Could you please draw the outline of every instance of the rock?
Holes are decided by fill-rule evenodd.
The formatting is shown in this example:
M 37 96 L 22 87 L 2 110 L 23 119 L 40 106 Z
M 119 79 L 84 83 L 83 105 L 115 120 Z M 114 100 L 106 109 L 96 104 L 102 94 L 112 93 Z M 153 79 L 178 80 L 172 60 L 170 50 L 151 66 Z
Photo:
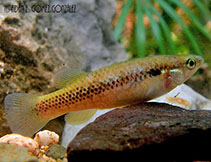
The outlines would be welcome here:
M 0 138 L 0 142 L 3 143 L 13 144 L 18 146 L 22 146 L 24 147 L 30 152 L 34 155 L 38 155 L 39 153 L 39 145 L 36 141 L 29 137 L 27 137 L 17 134 L 10 134 L 6 135 Z
M 40 146 L 48 146 L 52 144 L 57 144 L 59 141 L 59 135 L 54 132 L 47 130 L 42 130 L 44 131 L 40 131 L 37 133 L 36 134 L 34 138 L 34 139 L 39 145 Z
M 187 110 L 166 104 L 151 102 L 153 103 L 144 103 L 119 109 L 113 110 L 99 117 L 92 123 L 82 129 L 68 146 L 68 161 L 81 161 L 86 160 L 99 161 L 99 157 L 103 157 L 103 160 L 110 160 L 115 161 L 128 160 L 151 161 L 149 160 L 164 161 L 178 161 L 176 160 L 190 161 L 204 159 L 211 159 L 209 148 L 211 141 L 211 112 L 202 110 Z
M 37 157 L 33 156 L 29 154 L 26 148 L 19 146 L 18 146 L 11 144 L 4 143 L 0 143 L 0 158 L 2 162 L 13 162 L 11 161 L 18 162 L 38 162 L 38 161 Z
M 61 159 L 65 158 L 66 150 L 65 148 L 60 145 L 56 144 L 51 144 L 45 154 L 49 157 L 51 157 L 55 159 Z
M 76 13 L 47 13 L 32 11 L 26 13 L 11 11 L 11 5 L 20 6 L 21 2 L 18 0 L 8 1 L 10 0 L 5 0 L 0 3 L 0 79 L 0 112 L 1 116 L 0 123 L 0 137 L 10 132 L 6 123 L 3 105 L 3 101 L 5 96 L 10 93 L 19 92 L 35 93 L 41 95 L 54 91 L 56 88 L 52 88 L 52 84 L 54 73 L 63 68 L 72 67 L 89 71 L 120 61 L 126 60 L 128 57 L 123 48 L 114 39 L 112 35 L 112 18 L 115 12 L 115 0 L 102 1 L 104 0 L 94 1 L 74 0 L 58 1 L 56 0 L 24 1 L 24 5 L 31 9 L 33 5 L 38 5 L 42 6 L 47 5 L 51 6 L 65 4 L 76 5 Z
M 62 135 L 64 128 L 64 124 L 65 124 L 63 116 L 60 117 L 55 119 L 48 122 L 42 129 L 42 130 L 46 130 L 46 129 L 50 131 L 52 131 L 59 135 L 59 136 L 63 136 Z M 61 137 L 59 140 L 61 141 Z

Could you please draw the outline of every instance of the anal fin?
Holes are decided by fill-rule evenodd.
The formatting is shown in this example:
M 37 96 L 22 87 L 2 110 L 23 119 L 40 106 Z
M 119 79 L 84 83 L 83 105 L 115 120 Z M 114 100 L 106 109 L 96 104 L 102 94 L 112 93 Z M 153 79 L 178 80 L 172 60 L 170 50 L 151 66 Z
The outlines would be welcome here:
M 97 109 L 91 109 L 87 110 L 77 111 L 71 112 L 65 115 L 65 121 L 70 124 L 72 125 L 76 125 L 81 124 L 86 122 L 94 116 L 97 111 Z

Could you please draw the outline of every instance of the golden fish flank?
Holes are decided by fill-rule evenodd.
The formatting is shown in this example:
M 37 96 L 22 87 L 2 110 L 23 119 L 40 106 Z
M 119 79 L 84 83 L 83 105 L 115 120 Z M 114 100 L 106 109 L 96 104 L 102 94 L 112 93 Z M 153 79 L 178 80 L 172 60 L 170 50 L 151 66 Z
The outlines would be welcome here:
M 97 109 L 105 109 L 109 108 L 120 107 L 150 100 L 160 96 L 168 92 L 184 82 L 198 69 L 203 62 L 203 58 L 195 55 L 185 55 L 181 56 L 155 56 L 136 59 L 111 65 L 89 73 L 67 69 L 58 73 L 55 78 L 56 86 L 61 89 L 52 93 L 42 96 L 38 96 L 30 94 L 20 93 L 11 94 L 6 97 L 4 103 L 8 122 L 12 131 L 21 134 L 31 136 L 45 125 L 48 121 L 64 114 L 69 113 L 66 117 L 66 121 L 71 123 L 78 124 L 86 121 L 94 115 Z

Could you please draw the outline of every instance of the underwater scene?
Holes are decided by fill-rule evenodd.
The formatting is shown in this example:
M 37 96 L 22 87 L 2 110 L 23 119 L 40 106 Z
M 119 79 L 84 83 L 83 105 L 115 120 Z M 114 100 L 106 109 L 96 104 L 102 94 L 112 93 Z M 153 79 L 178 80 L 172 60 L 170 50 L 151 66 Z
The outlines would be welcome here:
M 28 0 L 2 0 L 0 4 L 0 162 L 52 162 L 99 161 L 100 156 L 109 161 L 147 161 L 178 162 L 182 161 L 193 162 L 211 162 L 210 147 L 211 141 L 211 2 L 207 0 L 70 0 Z

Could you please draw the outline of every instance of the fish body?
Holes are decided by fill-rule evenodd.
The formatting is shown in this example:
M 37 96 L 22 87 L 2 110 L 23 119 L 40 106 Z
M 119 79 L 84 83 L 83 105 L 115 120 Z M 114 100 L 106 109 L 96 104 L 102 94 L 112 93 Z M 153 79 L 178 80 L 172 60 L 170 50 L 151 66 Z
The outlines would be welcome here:
M 64 88 L 49 94 L 41 96 L 31 95 L 33 94 L 17 93 L 8 95 L 5 100 L 5 108 L 8 122 L 12 130 L 13 131 L 22 134 L 31 136 L 38 130 L 44 126 L 48 121 L 69 112 L 79 111 L 91 109 L 107 109 L 116 107 L 120 107 L 150 100 L 160 96 L 170 91 L 187 80 L 200 66 L 203 62 L 203 58 L 195 55 L 169 56 L 155 56 L 136 59 L 111 65 L 89 73 L 82 73 L 73 80 L 68 82 L 67 78 L 63 85 Z M 18 125 L 15 121 L 16 118 L 19 123 Z M 65 75 L 71 74 L 67 71 Z

